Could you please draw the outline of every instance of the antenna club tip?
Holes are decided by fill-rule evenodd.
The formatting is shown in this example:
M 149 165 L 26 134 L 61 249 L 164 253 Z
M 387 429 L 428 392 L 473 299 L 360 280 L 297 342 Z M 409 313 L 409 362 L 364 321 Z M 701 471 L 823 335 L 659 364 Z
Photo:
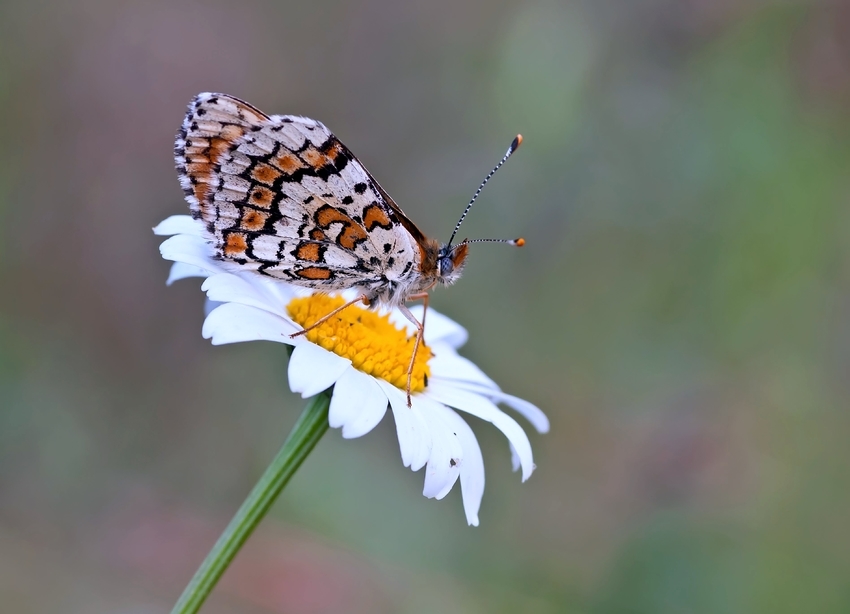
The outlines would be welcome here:
M 525 239 L 521 237 L 514 240 L 513 243 L 516 246 L 521 247 L 525 245 Z
M 513 141 L 510 148 L 511 152 L 515 151 L 518 147 L 522 144 L 523 138 L 521 134 L 518 134 Z

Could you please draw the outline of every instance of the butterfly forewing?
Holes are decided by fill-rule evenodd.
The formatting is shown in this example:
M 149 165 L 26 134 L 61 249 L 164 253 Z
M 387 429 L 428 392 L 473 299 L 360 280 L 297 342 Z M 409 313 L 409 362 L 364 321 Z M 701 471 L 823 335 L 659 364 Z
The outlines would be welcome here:
M 304 286 L 332 290 L 361 286 L 368 289 L 413 276 L 418 254 L 417 240 L 405 229 L 407 219 L 354 156 L 323 124 L 307 118 L 292 116 L 268 116 L 243 101 L 220 94 L 201 94 L 192 102 L 176 143 L 175 156 L 182 185 L 194 215 L 203 220 L 212 236 L 218 255 L 224 260 Z

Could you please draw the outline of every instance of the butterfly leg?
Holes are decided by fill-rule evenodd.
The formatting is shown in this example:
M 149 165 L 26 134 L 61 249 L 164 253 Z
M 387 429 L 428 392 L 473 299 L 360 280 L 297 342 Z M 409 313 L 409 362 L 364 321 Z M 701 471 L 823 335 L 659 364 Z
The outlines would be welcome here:
M 421 293 L 409 296 L 406 300 L 417 300 L 421 299 L 423 302 L 423 316 L 420 323 L 404 304 L 399 305 L 400 310 L 410 322 L 412 322 L 417 328 L 417 333 L 411 358 L 408 368 L 406 390 L 408 407 L 412 406 L 411 395 L 412 374 L 417 353 L 424 336 L 424 328 L 429 300 L 429 295 L 426 291 Z
M 358 302 L 362 302 L 367 306 L 372 302 L 364 295 L 356 298 L 335 309 L 318 320 L 307 328 L 290 335 L 291 339 L 305 334 L 311 330 L 322 324 L 335 315 L 350 306 Z

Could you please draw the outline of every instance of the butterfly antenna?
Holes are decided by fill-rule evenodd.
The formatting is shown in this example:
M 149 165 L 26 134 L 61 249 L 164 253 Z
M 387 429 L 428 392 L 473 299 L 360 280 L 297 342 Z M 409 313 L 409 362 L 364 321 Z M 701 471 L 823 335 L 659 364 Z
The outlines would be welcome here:
M 486 184 L 491 178 L 507 160 L 517 149 L 523 141 L 522 136 L 518 134 L 514 139 L 503 158 L 500 161 L 484 179 L 476 191 L 471 200 L 465 209 L 455 227 L 448 244 L 450 246 L 463 221 Z M 475 241 L 466 241 L 470 243 Z
M 485 242 L 493 242 L 504 243 L 515 246 L 520 247 L 524 246 L 525 242 L 524 238 L 511 239 L 497 239 L 493 238 L 477 239 L 471 239 L 473 240 L 466 239 L 460 243 L 462 244 L 467 244 Z

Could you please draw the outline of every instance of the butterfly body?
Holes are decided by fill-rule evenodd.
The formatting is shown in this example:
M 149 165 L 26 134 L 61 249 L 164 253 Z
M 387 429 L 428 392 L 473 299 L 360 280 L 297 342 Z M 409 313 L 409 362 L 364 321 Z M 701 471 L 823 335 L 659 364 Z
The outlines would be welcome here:
M 193 99 L 175 143 L 175 159 L 181 184 L 194 217 L 203 221 L 219 258 L 227 263 L 300 286 L 328 292 L 354 288 L 360 292 L 365 303 L 399 308 L 410 297 L 420 295 L 438 284 L 452 284 L 461 274 L 468 250 L 467 244 L 443 245 L 424 236 L 355 157 L 322 123 L 301 116 L 267 115 L 244 101 L 223 94 L 203 93 Z

